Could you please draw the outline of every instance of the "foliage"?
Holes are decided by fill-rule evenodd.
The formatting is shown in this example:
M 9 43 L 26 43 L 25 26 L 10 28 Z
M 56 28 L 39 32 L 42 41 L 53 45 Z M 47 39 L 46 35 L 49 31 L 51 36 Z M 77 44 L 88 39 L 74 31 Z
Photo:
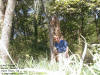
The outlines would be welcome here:
M 88 47 L 87 56 L 86 54 L 84 62 L 82 61 L 81 56 L 81 55 L 84 45 L 82 39 L 80 38 L 80 34 L 84 36 L 89 44 L 90 45 L 94 43 L 100 43 L 100 1 L 98 0 L 17 0 L 16 8 L 15 9 L 12 27 L 11 31 L 11 36 L 10 40 L 9 51 L 12 57 L 17 64 L 18 64 L 19 68 L 31 68 L 36 70 L 35 74 L 41 75 L 42 74 L 51 74 L 55 72 L 60 74 L 59 72 L 63 73 L 67 75 L 87 75 L 99 75 L 100 73 L 100 65 L 99 67 L 100 61 L 100 49 L 99 51 L 100 46 L 91 47 Z M 70 50 L 71 48 L 72 53 L 77 53 L 75 54 L 71 54 L 69 51 L 70 56 L 68 60 L 64 63 L 60 64 L 55 62 L 52 63 L 47 59 L 50 58 L 49 39 L 50 37 L 48 36 L 49 32 L 48 28 L 49 23 L 48 25 L 46 14 L 48 16 L 49 20 L 51 20 L 51 17 L 55 15 L 57 16 L 60 21 L 60 23 L 61 31 L 63 35 L 65 40 L 67 40 L 69 48 Z M 35 73 L 33 72 L 26 72 L 27 74 L 32 75 Z M 37 70 L 42 70 L 42 72 L 37 73 Z M 0 58 L 0 64 L 2 64 L 3 63 Z M 44 5 L 44 8 L 43 6 L 41 1 L 43 1 Z M 91 53 L 91 54 L 88 53 L 92 52 Z M 81 68 L 80 66 L 81 64 Z
M 43 9 L 46 8 L 47 14 L 49 17 L 50 19 L 53 15 L 57 15 L 60 21 L 60 23 L 61 31 L 63 35 L 65 40 L 67 40 L 69 48 L 70 48 L 72 52 L 81 54 L 83 47 L 84 46 L 80 37 L 80 34 L 82 34 L 86 39 L 89 44 L 95 43 L 99 43 L 99 35 L 98 35 L 100 31 L 100 12 L 99 8 L 100 8 L 99 0 L 87 0 L 89 1 L 83 0 L 54 0 L 49 1 L 43 0 L 44 2 L 44 6 L 43 8 L 42 4 L 40 0 L 35 1 L 33 0 L 29 2 L 26 1 L 28 0 L 20 0 L 22 1 L 17 1 L 17 5 L 15 11 L 15 15 L 14 17 L 12 30 L 10 42 L 10 48 L 9 50 L 14 59 L 15 57 L 16 59 L 14 60 L 19 60 L 16 58 L 27 58 L 27 56 L 31 57 L 32 55 L 35 59 L 42 56 L 46 57 L 50 54 L 49 47 L 48 25 L 46 15 L 44 12 L 45 10 Z
M 96 9 L 99 8 L 99 5 L 97 1 L 89 1 L 81 0 L 83 1 L 77 0 L 56 0 L 54 4 L 53 3 L 51 7 L 47 7 L 49 8 L 49 14 L 54 15 L 52 14 L 56 14 L 59 18 L 60 20 L 61 30 L 64 37 L 68 42 L 69 43 L 69 47 L 70 47 L 72 51 L 73 51 L 77 50 L 75 48 L 75 46 L 79 47 L 77 46 L 80 45 L 78 46 L 82 46 L 80 44 L 81 39 L 80 41 L 80 34 L 81 34 L 86 38 L 89 43 L 93 43 L 97 42 L 98 43 L 97 39 L 98 35 L 97 26 L 99 26 L 99 24 L 98 22 L 96 27 L 95 22 L 95 13 L 94 15 L 95 10 L 98 11 L 100 11 Z M 97 20 L 99 21 L 99 16 Z M 78 44 L 78 45 L 76 45 L 74 44 Z M 99 31 L 99 28 L 98 29 Z

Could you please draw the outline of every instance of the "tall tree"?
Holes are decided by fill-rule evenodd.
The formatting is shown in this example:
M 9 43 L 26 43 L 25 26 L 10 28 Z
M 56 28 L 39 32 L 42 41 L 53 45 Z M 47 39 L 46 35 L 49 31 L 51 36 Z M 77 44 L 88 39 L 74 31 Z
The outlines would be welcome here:
M 44 11 L 45 16 L 47 20 L 48 28 L 49 34 L 50 46 L 50 58 L 52 61 L 54 56 L 53 53 L 53 27 L 50 23 L 50 20 L 49 15 L 47 11 L 47 7 L 46 3 L 48 3 L 48 1 L 45 1 L 41 0 L 42 8 Z M 51 0 L 50 0 L 51 2 L 53 1 Z
M 0 0 L 0 30 L 1 32 L 2 26 L 3 21 L 4 19 L 4 5 L 2 0 Z M 1 33 L 0 32 L 0 34 L 1 34 Z
M 1 33 L 1 41 L 0 41 L 2 45 L 0 51 L 1 49 L 1 54 L 3 62 L 6 63 L 7 63 L 8 59 L 8 55 L 9 51 L 8 53 L 9 44 L 10 34 L 11 33 L 12 21 L 15 7 L 16 1 L 17 0 L 8 0 L 7 3 L 5 11 L 4 9 L 5 13 L 2 14 L 4 14 L 4 19 L 2 25 L 3 23 L 3 25 Z M 0 0 L 1 3 L 0 4 L 1 4 L 4 5 L 3 4 L 2 0 Z M 0 18 L 2 21 L 3 18 Z M 2 6 L 2 7 L 3 7 L 4 6 Z

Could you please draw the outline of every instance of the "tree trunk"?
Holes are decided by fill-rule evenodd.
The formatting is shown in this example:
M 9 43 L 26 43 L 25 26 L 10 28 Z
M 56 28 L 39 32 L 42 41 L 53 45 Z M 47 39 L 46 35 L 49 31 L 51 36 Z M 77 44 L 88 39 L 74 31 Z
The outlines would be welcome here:
M 49 32 L 50 44 L 50 48 L 51 56 L 51 60 L 55 59 L 52 57 L 54 57 L 53 50 L 54 46 L 53 45 L 53 27 L 49 24 L 48 26 Z
M 78 29 L 78 42 L 79 46 L 81 42 L 80 36 L 81 32 L 80 34 L 80 29 Z
M 50 21 L 48 16 L 46 12 L 46 8 L 45 8 L 43 0 L 41 0 L 42 8 L 43 9 L 46 16 L 46 17 L 48 24 L 49 37 L 50 41 L 50 58 L 52 61 L 54 56 L 53 51 L 53 29 L 51 25 L 50 26 Z
M 37 50 L 38 45 L 37 47 L 38 35 L 38 26 L 36 16 L 34 16 L 34 22 L 33 20 L 34 24 L 34 30 L 35 42 L 35 47 Z
M 9 42 L 11 30 L 12 24 L 13 15 L 15 6 L 16 0 L 8 0 L 7 6 L 5 12 L 4 21 L 3 22 L 3 26 L 1 34 L 1 43 L 2 45 L 1 50 L 2 54 L 2 58 L 5 64 L 6 62 L 7 64 L 8 58 L 8 53 L 7 55 L 8 52 Z
M 1 31 L 3 23 L 4 17 L 4 5 L 2 0 L 0 0 L 0 38 L 1 36 Z
M 98 43 L 99 41 L 99 32 L 98 21 L 96 17 L 97 14 L 95 14 L 95 23 L 96 27 L 97 39 Z

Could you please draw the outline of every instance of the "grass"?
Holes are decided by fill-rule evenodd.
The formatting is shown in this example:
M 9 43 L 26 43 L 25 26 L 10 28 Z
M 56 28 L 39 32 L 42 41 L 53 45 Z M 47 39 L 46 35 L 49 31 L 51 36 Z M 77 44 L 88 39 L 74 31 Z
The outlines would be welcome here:
M 38 61 L 33 59 L 33 57 L 28 58 L 25 60 L 20 59 L 17 64 L 19 68 L 19 69 L 23 69 L 24 71 L 22 72 L 26 73 L 24 75 L 100 75 L 100 54 L 96 53 L 91 55 L 93 56 L 93 63 L 91 63 L 87 64 L 86 62 L 82 61 L 81 57 L 79 56 L 81 55 L 75 54 L 69 55 L 71 56 L 67 59 L 63 61 L 65 62 L 59 63 L 54 62 L 56 61 L 49 62 L 47 58 L 43 58 L 41 57 Z M 14 75 L 23 75 L 21 74 L 17 73 Z M 0 63 L 1 65 L 1 61 Z
M 83 62 L 82 63 L 81 57 L 77 54 L 72 54 L 65 62 L 61 63 L 56 63 L 54 60 L 52 63 L 45 58 L 40 59 L 39 61 L 34 60 L 32 57 L 29 59 L 28 59 L 23 62 L 22 63 L 20 59 L 18 66 L 19 64 L 20 68 L 24 68 L 25 70 L 25 68 L 29 69 L 29 71 L 27 69 L 26 74 L 27 75 L 27 74 L 30 75 L 56 75 L 54 74 L 61 75 L 100 75 L 100 55 L 96 53 L 96 54 L 93 55 L 93 63 L 89 65 Z M 30 70 L 31 69 L 31 72 Z

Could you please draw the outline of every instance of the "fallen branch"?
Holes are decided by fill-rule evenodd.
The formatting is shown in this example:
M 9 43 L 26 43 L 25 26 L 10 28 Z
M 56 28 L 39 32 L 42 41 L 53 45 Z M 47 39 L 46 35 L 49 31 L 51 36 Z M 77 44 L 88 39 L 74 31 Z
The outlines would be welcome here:
M 82 60 L 84 60 L 86 54 L 87 48 L 87 43 L 85 38 L 81 35 L 80 35 L 83 39 L 85 44 L 82 56 Z
M 8 51 L 2 43 L 3 43 L 1 39 L 0 42 L 0 46 L 1 44 L 0 49 L 3 49 L 6 53 L 13 64 L 13 66 L 14 64 L 16 68 L 18 68 L 10 55 Z
M 76 75 L 80 75 L 83 65 L 83 62 L 86 54 L 87 48 L 87 43 L 85 38 L 81 35 L 80 35 L 83 39 L 85 44 L 82 56 L 82 59 L 80 61 L 80 69 L 78 70 L 78 74 Z

